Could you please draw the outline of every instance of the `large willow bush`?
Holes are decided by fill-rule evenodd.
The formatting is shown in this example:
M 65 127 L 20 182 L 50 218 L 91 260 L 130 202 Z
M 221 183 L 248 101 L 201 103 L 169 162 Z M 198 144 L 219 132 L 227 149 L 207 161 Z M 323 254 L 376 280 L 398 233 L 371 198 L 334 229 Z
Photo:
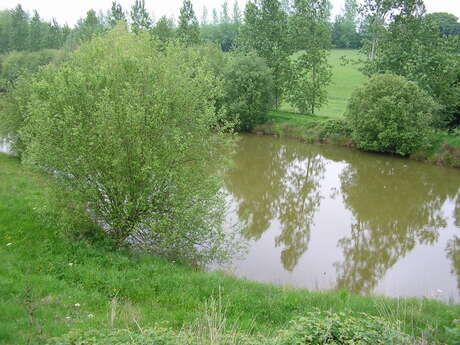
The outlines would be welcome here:
M 230 142 L 229 136 L 224 133 L 223 120 L 215 110 L 214 102 L 221 92 L 220 83 L 206 66 L 208 62 L 195 50 L 173 45 L 161 48 L 149 35 L 134 35 L 119 27 L 106 36 L 95 39 L 84 45 L 69 57 L 68 61 L 57 67 L 49 66 L 41 70 L 30 83 L 30 96 L 27 100 L 25 125 L 20 132 L 25 145 L 24 161 L 50 174 L 63 191 L 82 202 L 93 220 L 104 229 L 118 244 L 140 241 L 159 255 L 202 263 L 221 257 L 226 251 L 228 242 L 221 226 L 224 208 L 219 172 L 225 164 Z

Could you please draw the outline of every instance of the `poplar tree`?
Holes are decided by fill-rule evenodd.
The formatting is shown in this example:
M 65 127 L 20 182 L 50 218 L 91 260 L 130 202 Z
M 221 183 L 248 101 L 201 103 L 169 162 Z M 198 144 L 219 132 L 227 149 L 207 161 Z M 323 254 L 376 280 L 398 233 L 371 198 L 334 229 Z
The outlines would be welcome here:
M 193 6 L 190 0 L 184 0 L 182 8 L 180 9 L 179 22 L 177 33 L 177 37 L 180 41 L 189 46 L 196 44 L 200 42 L 200 32 L 198 22 L 193 9 Z
M 276 108 L 278 108 L 282 99 L 283 91 L 288 74 L 289 58 L 292 52 L 292 47 L 289 43 L 288 38 L 288 26 L 287 15 L 282 9 L 279 0 L 261 0 L 256 3 L 251 1 L 247 3 L 244 13 L 244 19 L 245 25 L 243 25 L 240 32 L 239 47 L 244 51 L 255 51 L 258 55 L 266 60 L 267 64 L 272 70 L 275 87 L 274 93 L 275 97 L 274 103 Z
M 331 80 L 331 67 L 327 61 L 328 51 L 330 47 L 330 31 L 328 21 L 330 13 L 330 4 L 328 0 L 294 0 L 293 7 L 293 12 L 290 29 L 290 40 L 296 49 L 302 51 L 300 55 L 293 60 L 291 64 L 291 70 L 288 91 L 288 100 L 293 105 L 302 113 L 308 112 L 314 114 L 315 110 L 327 101 L 327 87 Z
M 121 5 L 115 1 L 113 1 L 112 4 L 110 11 L 109 9 L 108 18 L 108 22 L 111 28 L 112 27 L 113 27 L 120 21 L 126 22 L 126 16 Z
M 132 7 L 130 15 L 131 17 L 131 27 L 133 32 L 137 33 L 141 30 L 145 30 L 147 31 L 151 29 L 153 22 L 145 6 L 145 0 L 136 0 Z

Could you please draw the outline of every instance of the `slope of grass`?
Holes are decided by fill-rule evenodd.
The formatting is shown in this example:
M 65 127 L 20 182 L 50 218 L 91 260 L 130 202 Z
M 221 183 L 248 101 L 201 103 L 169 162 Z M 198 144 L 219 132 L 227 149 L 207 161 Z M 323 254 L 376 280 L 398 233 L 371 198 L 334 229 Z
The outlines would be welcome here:
M 445 337 L 443 326 L 450 325 L 455 316 L 460 315 L 460 306 L 447 305 L 436 301 L 411 299 L 396 300 L 377 297 L 361 297 L 342 291 L 315 293 L 262 284 L 229 277 L 222 274 L 201 272 L 154 257 L 124 250 L 114 250 L 109 243 L 99 240 L 73 240 L 65 236 L 53 220 L 53 211 L 45 208 L 49 186 L 46 178 L 25 170 L 15 158 L 0 153 L 0 344 L 39 344 L 54 336 L 59 336 L 72 330 L 81 332 L 93 329 L 98 330 L 110 327 L 121 328 L 144 329 L 165 321 L 168 327 L 176 329 L 192 323 L 200 316 L 210 298 L 221 299 L 226 320 L 241 332 L 255 332 L 269 335 L 282 328 L 295 316 L 318 308 L 322 310 L 364 312 L 393 320 L 401 320 L 406 332 L 419 334 L 426 332 L 441 340 Z
M 355 88 L 360 86 L 365 82 L 366 78 L 359 70 L 359 66 L 353 62 L 359 59 L 359 52 L 356 50 L 332 50 L 329 57 L 329 62 L 332 66 L 332 81 L 328 88 L 328 103 L 317 111 L 317 115 L 329 117 L 339 117 L 343 115 L 349 98 Z M 290 105 L 285 103 L 280 106 L 280 111 L 285 112 L 293 112 L 296 110 Z M 344 65 L 343 61 L 348 61 L 348 63 Z

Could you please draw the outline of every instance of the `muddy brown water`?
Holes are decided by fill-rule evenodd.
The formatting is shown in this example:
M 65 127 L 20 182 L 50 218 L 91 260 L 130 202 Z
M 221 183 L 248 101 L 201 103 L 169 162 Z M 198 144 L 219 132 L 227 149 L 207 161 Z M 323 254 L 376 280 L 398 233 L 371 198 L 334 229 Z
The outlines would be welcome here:
M 460 170 L 429 165 L 390 156 L 365 153 L 355 150 L 327 145 L 311 145 L 288 139 L 247 135 L 241 137 L 235 157 L 234 166 L 226 177 L 225 186 L 229 194 L 230 208 L 227 218 L 227 226 L 239 223 L 249 244 L 249 252 L 225 268 L 238 277 L 245 277 L 253 280 L 316 290 L 343 288 L 364 295 L 384 295 L 394 297 L 428 297 L 455 303 L 460 303 Z

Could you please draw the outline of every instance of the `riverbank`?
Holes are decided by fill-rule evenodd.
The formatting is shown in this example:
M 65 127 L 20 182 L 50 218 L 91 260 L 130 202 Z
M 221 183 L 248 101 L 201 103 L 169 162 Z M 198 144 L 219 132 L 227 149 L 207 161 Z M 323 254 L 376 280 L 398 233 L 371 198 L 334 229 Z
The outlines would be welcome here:
M 109 243 L 102 241 L 95 236 L 77 240 L 64 235 L 56 224 L 53 211 L 46 207 L 49 188 L 47 179 L 24 169 L 17 159 L 0 153 L 0 261 L 0 275 L 2 279 L 0 286 L 0 344 L 35 343 L 46 343 L 50 338 L 61 336 L 71 331 L 79 333 L 91 330 L 118 329 L 143 330 L 159 324 L 174 330 L 191 325 L 203 318 L 213 301 L 218 301 L 220 317 L 228 327 L 244 334 L 259 334 L 269 337 L 288 325 L 289 320 L 318 308 L 338 312 L 349 310 L 354 314 L 363 312 L 395 322 L 400 320 L 403 330 L 410 334 L 420 335 L 442 342 L 447 340 L 444 326 L 451 326 L 453 319 L 460 314 L 460 307 L 426 299 L 394 299 L 356 296 L 343 291 L 313 292 L 257 283 L 242 279 L 235 279 L 220 273 L 201 272 L 154 257 L 124 250 L 114 250 Z
M 315 116 L 279 111 L 270 112 L 266 123 L 259 125 L 254 128 L 253 133 L 260 135 L 282 136 L 301 140 L 310 143 L 332 144 L 347 147 L 355 147 L 350 135 L 349 130 L 344 126 L 340 117 L 329 118 L 324 116 Z M 460 168 L 460 132 L 458 131 L 454 134 L 440 133 L 436 133 L 432 135 L 430 147 L 419 150 L 406 158 L 426 163 L 456 168 Z

